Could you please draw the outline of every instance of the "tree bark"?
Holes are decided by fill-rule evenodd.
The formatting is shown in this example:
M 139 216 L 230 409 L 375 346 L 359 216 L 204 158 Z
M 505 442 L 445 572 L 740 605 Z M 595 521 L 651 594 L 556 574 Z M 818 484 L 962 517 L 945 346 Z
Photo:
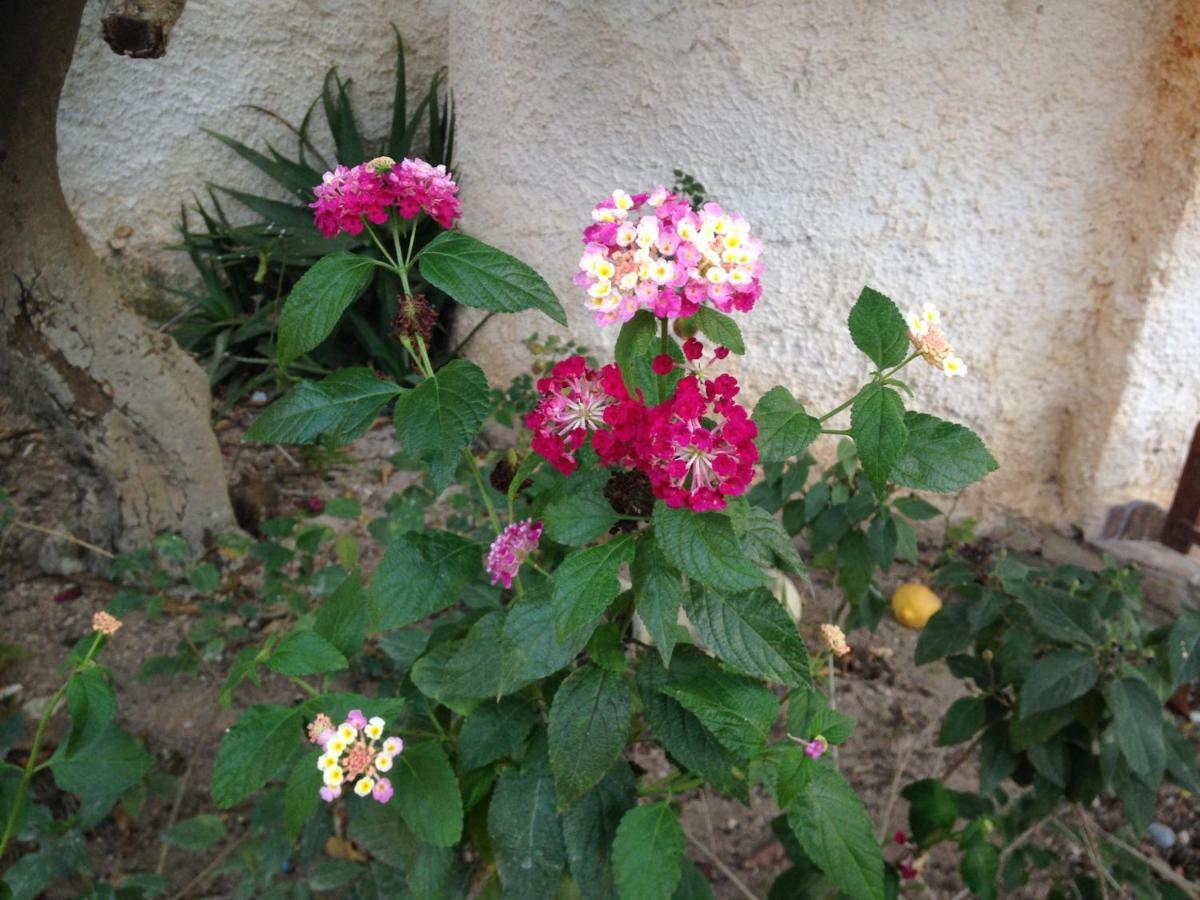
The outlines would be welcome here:
M 0 385 L 11 393 L 18 407 L 44 425 L 73 464 L 73 487 L 96 495 L 81 514 L 87 521 L 48 523 L 84 531 L 94 543 L 126 550 L 165 530 L 181 532 L 197 549 L 206 532 L 234 527 L 219 448 L 210 424 L 210 393 L 201 369 L 171 338 L 150 328 L 122 301 L 115 282 L 88 245 L 65 201 L 57 171 L 56 119 L 59 99 L 75 46 L 84 0 L 0 0 L 0 303 Z M 154 174 L 130 172 L 131 178 Z

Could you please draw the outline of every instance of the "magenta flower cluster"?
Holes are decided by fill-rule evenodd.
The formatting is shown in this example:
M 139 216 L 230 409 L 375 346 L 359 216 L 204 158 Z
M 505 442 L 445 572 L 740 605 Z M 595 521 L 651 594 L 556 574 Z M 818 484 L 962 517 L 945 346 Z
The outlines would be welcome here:
M 521 565 L 537 547 L 543 530 L 543 523 L 528 519 L 510 524 L 499 534 L 490 547 L 486 563 L 487 572 L 491 575 L 491 584 L 503 583 L 505 588 L 511 588 L 513 579 L 516 575 Z
M 751 310 L 761 293 L 761 242 L 750 235 L 749 223 L 739 215 L 728 215 L 718 204 L 709 202 L 694 210 L 688 201 L 660 186 L 649 193 L 631 195 L 619 189 L 595 206 L 592 212 L 593 223 L 583 231 L 585 250 L 574 282 L 587 290 L 587 305 L 601 326 L 627 321 L 640 309 L 648 309 L 660 318 L 692 316 L 706 302 L 722 312 Z
M 461 214 L 457 185 L 444 166 L 435 167 L 420 159 L 404 159 L 398 164 L 386 156 L 352 167 L 337 165 L 333 171 L 324 174 L 322 183 L 314 188 L 316 199 L 310 206 L 314 211 L 315 225 L 326 239 L 342 234 L 359 235 L 367 223 L 381 225 L 386 223 L 391 209 L 404 219 L 414 219 L 422 210 L 444 228 L 450 229 Z

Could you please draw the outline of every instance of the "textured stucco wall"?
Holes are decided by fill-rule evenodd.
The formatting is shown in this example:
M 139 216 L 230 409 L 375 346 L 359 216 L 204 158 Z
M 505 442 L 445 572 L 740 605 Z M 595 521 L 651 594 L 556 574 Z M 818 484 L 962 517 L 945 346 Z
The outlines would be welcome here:
M 1195 76 L 1187 67 L 1164 68 L 1164 54 L 1193 47 L 1172 0 L 905 0 L 565 2 L 407 0 L 382 11 L 369 2 L 191 0 L 162 61 L 118 60 L 98 41 L 94 6 L 85 22 L 60 118 L 64 186 L 96 248 L 112 258 L 106 240 L 120 224 L 135 230 L 117 265 L 184 274 L 182 260 L 160 248 L 171 238 L 179 201 L 211 178 L 238 188 L 262 186 L 251 170 L 198 131 L 202 125 L 255 140 L 287 141 L 284 129 L 237 105 L 256 102 L 298 121 L 330 63 L 354 78 L 364 119 L 382 130 L 391 91 L 391 20 L 406 34 L 413 85 L 448 61 L 459 112 L 457 150 L 469 232 L 518 254 L 540 270 L 565 302 L 577 338 L 600 350 L 616 337 L 593 327 L 571 282 L 590 205 L 613 188 L 640 189 L 668 179 L 674 165 L 692 171 L 728 207 L 745 213 L 766 243 L 766 292 L 755 312 L 740 318 L 752 352 L 736 365 L 752 396 L 782 381 L 812 410 L 827 410 L 867 373 L 844 334 L 845 313 L 864 282 L 887 292 L 903 305 L 938 302 L 971 376 L 951 383 L 924 366 L 910 374 L 922 408 L 971 424 L 985 437 L 1003 465 L 964 505 L 993 521 L 1002 512 L 1091 527 L 1105 504 L 1140 495 L 1166 503 L 1199 409 L 1200 208 L 1189 202 L 1196 173 L 1181 146 L 1191 141 L 1186 91 L 1164 104 L 1162 82 Z M 552 329 L 547 319 L 529 315 L 499 320 L 481 331 L 470 350 L 499 384 L 528 363 L 519 338 Z
M 117 57 L 99 37 L 100 1 L 87 4 L 59 115 L 59 161 L 65 194 L 94 248 L 124 275 L 134 296 L 161 294 L 152 283 L 193 275 L 187 256 L 163 249 L 176 241 L 180 204 L 203 192 L 207 182 L 254 192 L 264 192 L 272 182 L 200 129 L 207 128 L 262 148 L 267 140 L 291 156 L 296 138 L 282 125 L 246 107 L 256 104 L 297 125 L 320 92 L 326 70 L 336 64 L 343 78 L 351 78 L 358 124 L 370 139 L 383 136 L 389 127 L 395 68 L 394 24 L 401 30 L 408 51 L 406 77 L 411 88 L 421 88 L 446 60 L 446 0 L 395 0 L 386 4 L 364 0 L 192 0 L 173 31 L 166 56 L 152 61 Z M 328 130 L 318 107 L 311 132 L 319 149 L 331 157 Z M 121 227 L 133 229 L 122 250 L 114 252 L 109 239 Z M 238 204 L 229 200 L 226 212 L 238 216 Z

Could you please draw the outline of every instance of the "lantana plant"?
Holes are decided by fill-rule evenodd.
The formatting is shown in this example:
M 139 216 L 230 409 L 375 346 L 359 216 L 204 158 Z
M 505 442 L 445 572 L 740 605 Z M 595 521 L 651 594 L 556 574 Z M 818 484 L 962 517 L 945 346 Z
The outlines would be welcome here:
M 584 897 L 660 898 L 707 893 L 676 811 L 683 797 L 702 785 L 744 801 L 762 784 L 779 805 L 793 867 L 780 878 L 781 897 L 815 867 L 849 897 L 882 898 L 890 878 L 868 814 L 827 750 L 852 739 L 854 720 L 830 707 L 821 681 L 848 644 L 833 624 L 810 638 L 815 654 L 770 586 L 782 576 L 805 578 L 803 559 L 774 512 L 750 501 L 763 464 L 777 468 L 799 461 L 823 432 L 850 436 L 870 486 L 882 496 L 895 484 L 919 490 L 959 489 L 996 467 L 977 437 L 962 426 L 906 409 L 902 369 L 922 357 L 948 376 L 965 373 L 928 307 L 907 319 L 889 298 L 866 288 L 848 313 L 851 339 L 873 364 L 869 380 L 853 397 L 822 415 L 811 415 L 787 389 L 776 386 L 751 407 L 725 360 L 748 352 L 737 319 L 772 299 L 764 286 L 764 249 L 745 217 L 656 188 L 644 193 L 613 192 L 591 210 L 576 278 L 580 306 L 602 326 L 619 328 L 613 361 L 570 355 L 544 373 L 513 447 L 487 450 L 480 437 L 494 396 L 480 367 L 463 358 L 434 369 L 426 349 L 433 313 L 421 294 L 431 284 L 461 303 L 499 314 L 535 309 L 566 325 L 564 310 L 543 279 L 524 263 L 456 230 L 460 209 L 453 174 L 420 161 L 381 159 L 328 173 L 313 206 L 323 235 L 368 234 L 372 254 L 337 253 L 321 259 L 288 296 L 279 323 L 280 352 L 298 355 L 321 341 L 355 300 L 373 266 L 393 271 L 404 288 L 394 328 L 421 380 L 410 390 L 361 367 L 300 383 L 261 414 L 245 437 L 266 443 L 353 442 L 390 403 L 402 457 L 423 469 L 426 489 L 456 511 L 437 529 L 417 521 L 380 531 L 385 553 L 372 574 L 350 568 L 317 610 L 240 659 L 229 689 L 264 667 L 299 684 L 310 697 L 298 706 L 263 704 L 249 708 L 221 743 L 212 781 L 217 804 L 229 808 L 283 781 L 281 812 L 298 861 L 333 833 L 354 843 L 377 892 L 409 890 L 414 896 L 555 896 L 567 881 Z M 634 745 L 660 749 L 671 766 L 668 776 L 651 777 L 630 762 Z M 446 230 L 415 254 L 413 230 L 426 217 Z

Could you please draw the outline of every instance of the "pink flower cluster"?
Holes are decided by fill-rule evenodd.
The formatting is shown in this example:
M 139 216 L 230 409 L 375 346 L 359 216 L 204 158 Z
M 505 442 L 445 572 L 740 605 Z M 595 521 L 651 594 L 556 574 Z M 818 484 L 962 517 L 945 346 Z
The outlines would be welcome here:
M 370 796 L 380 803 L 388 803 L 394 794 L 392 783 L 383 775 L 393 767 L 393 758 L 403 750 L 403 739 L 391 736 L 377 744 L 382 739 L 385 722 L 378 716 L 367 719 L 360 709 L 350 711 L 345 721 L 335 728 L 332 721 L 323 712 L 308 725 L 308 736 L 311 743 L 319 744 L 323 752 L 318 758 L 318 768 L 323 774 L 323 785 L 320 789 L 320 797 L 329 803 L 341 796 L 344 785 L 354 783 L 354 793 L 362 797 Z
M 593 207 L 593 224 L 583 231 L 585 250 L 574 282 L 587 290 L 587 304 L 601 326 L 627 321 L 640 309 L 648 309 L 661 318 L 691 316 L 706 302 L 722 312 L 751 310 L 761 293 L 761 242 L 751 237 L 749 223 L 739 215 L 726 214 L 718 204 L 709 202 L 696 211 L 686 200 L 660 186 L 648 194 L 631 195 L 619 190 Z
M 627 392 L 619 369 L 613 364 L 598 372 L 588 368 L 582 356 L 561 361 L 549 376 L 538 383 L 543 398 L 525 421 L 534 434 L 532 448 L 562 472 L 569 475 L 579 466 L 574 455 L 589 437 L 602 464 L 638 469 L 648 476 L 654 495 L 671 507 L 701 511 L 725 508 L 728 497 L 742 495 L 749 485 L 758 454 L 754 441 L 758 431 L 745 408 L 735 400 L 739 387 L 735 378 L 727 374 L 706 378 L 702 367 L 703 345 L 693 338 L 684 345 L 690 373 L 680 380 L 671 398 L 653 407 Z M 654 360 L 655 372 L 668 375 L 675 363 L 668 357 Z M 724 358 L 720 347 L 714 357 Z
M 543 523 L 526 520 L 510 524 L 499 534 L 490 547 L 485 567 L 491 576 L 491 584 L 502 582 L 505 588 L 511 588 L 513 579 L 516 575 L 521 565 L 537 547 L 543 528 Z
M 344 232 L 353 235 L 361 233 L 365 222 L 377 225 L 386 223 L 390 210 L 394 208 L 403 219 L 413 219 L 422 209 L 444 228 L 450 228 L 462 214 L 456 184 L 443 165 L 435 167 L 420 159 L 404 159 L 398 164 L 386 156 L 352 167 L 339 165 L 324 174 L 322 183 L 313 189 L 317 200 L 309 205 L 314 211 L 315 224 L 324 237 L 332 238 Z

